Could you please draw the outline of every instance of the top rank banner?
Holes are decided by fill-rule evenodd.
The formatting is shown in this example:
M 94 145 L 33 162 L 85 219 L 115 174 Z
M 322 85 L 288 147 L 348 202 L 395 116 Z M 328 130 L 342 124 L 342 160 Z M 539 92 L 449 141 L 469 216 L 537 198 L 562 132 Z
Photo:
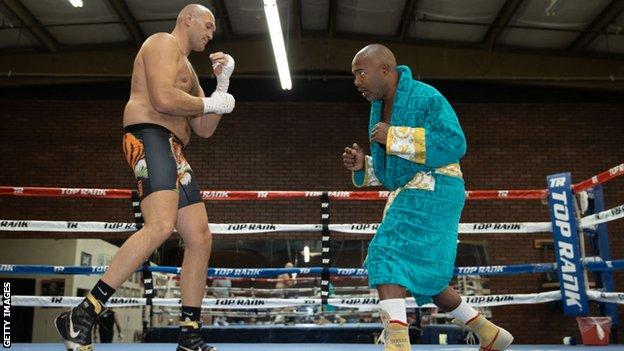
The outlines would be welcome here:
M 552 226 L 552 231 L 554 242 L 554 249 L 557 262 L 557 270 L 562 298 L 564 313 L 571 316 L 588 315 L 588 307 L 586 291 L 586 285 L 582 263 L 578 229 L 570 173 L 561 173 L 547 176 L 548 190 L 548 203 Z

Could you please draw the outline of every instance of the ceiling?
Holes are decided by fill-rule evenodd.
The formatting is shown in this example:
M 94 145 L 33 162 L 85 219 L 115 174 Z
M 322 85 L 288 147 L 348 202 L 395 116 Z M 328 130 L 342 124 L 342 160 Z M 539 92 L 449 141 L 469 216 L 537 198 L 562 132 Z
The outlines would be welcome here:
M 277 0 L 283 28 L 287 35 L 310 36 L 326 34 L 337 37 L 366 36 L 372 40 L 392 40 L 472 47 L 514 48 L 520 50 L 546 50 L 579 55 L 590 53 L 624 54 L 624 1 L 614 0 L 384 0 Z M 84 0 L 82 7 L 75 8 L 66 0 L 2 0 L 0 8 L 0 48 L 12 50 L 70 50 L 86 46 L 135 45 L 153 33 L 172 30 L 179 9 L 191 2 L 184 0 Z M 267 31 L 261 0 L 195 0 L 213 11 L 217 18 L 216 41 L 233 41 L 247 38 L 252 35 L 265 35 Z
M 287 45 L 294 40 L 319 40 L 379 42 L 489 52 L 558 56 L 564 58 L 597 58 L 624 62 L 624 0 L 327 0 L 277 0 Z M 260 39 L 269 46 L 262 0 L 83 0 L 83 6 L 75 8 L 66 0 L 0 0 L 0 56 L 110 50 L 129 48 L 135 50 L 152 33 L 172 30 L 178 11 L 187 4 L 193 2 L 201 4 L 212 10 L 216 17 L 217 27 L 213 44 L 234 45 Z M 623 74 L 621 65 L 611 75 Z

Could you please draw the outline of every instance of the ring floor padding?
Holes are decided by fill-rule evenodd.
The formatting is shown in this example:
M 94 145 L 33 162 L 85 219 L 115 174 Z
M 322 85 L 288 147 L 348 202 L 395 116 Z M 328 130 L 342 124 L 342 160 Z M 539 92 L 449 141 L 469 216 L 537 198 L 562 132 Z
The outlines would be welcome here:
M 294 351 L 298 350 L 315 351 L 379 351 L 383 348 L 379 345 L 357 344 L 214 344 L 219 351 Z M 555 345 L 512 345 L 507 351 L 616 351 L 620 351 L 624 350 L 624 344 L 606 346 L 594 347 L 579 345 L 575 346 Z M 176 344 L 152 343 L 114 343 L 112 344 L 95 344 L 95 351 L 175 351 Z M 478 348 L 473 345 L 421 345 L 412 345 L 412 351 L 476 351 Z M 49 343 L 41 343 L 37 344 L 13 344 L 10 350 L 21 351 L 48 351 L 57 350 L 61 351 L 65 350 L 64 345 L 59 343 L 55 344 Z

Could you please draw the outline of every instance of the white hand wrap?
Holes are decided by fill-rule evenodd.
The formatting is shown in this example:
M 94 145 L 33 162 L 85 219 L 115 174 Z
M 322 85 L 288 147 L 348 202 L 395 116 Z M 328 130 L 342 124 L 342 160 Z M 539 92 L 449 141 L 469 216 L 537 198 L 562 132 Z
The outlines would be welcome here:
M 227 60 L 225 65 L 217 63 L 213 64 L 213 69 L 220 65 L 222 66 L 222 70 L 221 74 L 216 76 L 217 82 L 216 92 L 227 93 L 229 86 L 230 80 L 229 82 L 230 77 L 233 72 L 235 66 L 235 62 L 232 56 L 225 54 Z
M 204 114 L 211 113 L 219 114 L 220 115 L 230 113 L 232 112 L 235 106 L 235 99 L 231 94 L 227 93 L 218 92 L 214 92 L 210 97 L 206 97 L 202 98 L 204 106 Z

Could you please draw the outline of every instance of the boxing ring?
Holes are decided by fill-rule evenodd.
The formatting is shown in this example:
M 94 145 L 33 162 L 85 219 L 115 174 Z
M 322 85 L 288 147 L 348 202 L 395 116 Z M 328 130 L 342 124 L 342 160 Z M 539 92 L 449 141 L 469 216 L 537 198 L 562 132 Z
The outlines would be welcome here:
M 576 184 L 572 184 L 570 175 L 565 173 L 550 175 L 547 180 L 548 189 L 467 191 L 467 200 L 547 200 L 551 222 L 487 223 L 460 223 L 459 230 L 460 235 L 539 233 L 552 232 L 556 262 L 484 266 L 456 267 L 454 276 L 510 276 L 520 274 L 556 273 L 561 283 L 558 290 L 526 294 L 505 294 L 464 296 L 473 307 L 486 308 L 508 305 L 533 304 L 561 301 L 565 315 L 582 316 L 589 314 L 589 301 L 599 302 L 601 313 L 611 318 L 614 325 L 618 325 L 617 304 L 624 304 L 624 292 L 614 292 L 613 271 L 624 269 L 624 259 L 612 259 L 608 245 L 606 223 L 624 218 L 624 203 L 609 209 L 604 208 L 602 184 L 624 174 L 624 163 Z M 268 268 L 209 268 L 208 277 L 272 281 L 282 273 L 296 274 L 299 279 L 319 283 L 317 287 L 298 290 L 295 298 L 271 297 L 274 292 L 255 289 L 244 297 L 203 299 L 202 308 L 216 316 L 240 313 L 274 314 L 273 310 L 302 308 L 313 306 L 323 313 L 327 307 L 364 311 L 373 311 L 378 303 L 377 295 L 362 286 L 343 288 L 330 292 L 330 282 L 342 279 L 363 281 L 367 275 L 366 269 L 356 267 L 333 267 L 330 261 L 332 233 L 343 233 L 369 236 L 375 233 L 378 223 L 332 224 L 328 210 L 332 201 L 385 201 L 388 196 L 388 191 L 202 191 L 204 201 L 304 199 L 315 198 L 320 200 L 320 222 L 315 224 L 209 223 L 212 234 L 255 234 L 286 232 L 320 232 L 322 248 L 322 267 Z M 106 199 L 132 199 L 136 223 L 48 221 L 0 219 L 0 231 L 71 232 L 79 233 L 134 232 L 142 226 L 142 220 L 135 193 L 129 190 L 111 189 L 51 188 L 0 186 L 0 195 Z M 176 316 L 171 310 L 179 306 L 179 298 L 157 297 L 166 287 L 154 285 L 154 275 L 165 276 L 171 282 L 180 272 L 180 267 L 145 265 L 137 269 L 143 276 L 144 298 L 116 296 L 109 300 L 107 307 L 148 307 L 151 321 L 155 313 Z M 301 344 L 263 343 L 214 343 L 219 350 L 295 350 L 305 348 L 312 350 L 379 350 L 382 346 L 373 344 L 325 343 L 313 344 L 306 342 Z M 107 266 L 20 265 L 1 262 L 0 271 L 1 275 L 83 275 L 102 274 Z M 82 301 L 82 297 L 62 296 L 34 296 L 12 295 L 11 307 L 72 307 Z M 174 343 L 97 344 L 97 350 L 172 350 Z M 412 345 L 412 350 L 475 350 L 475 345 L 420 345 Z M 59 344 L 11 344 L 11 350 L 61 350 L 64 346 Z M 546 345 L 514 345 L 509 350 L 564 350 L 570 346 Z M 590 289 L 584 272 L 593 272 L 597 289 Z M 600 348 L 604 350 L 622 350 L 623 345 L 613 345 Z M 407 298 L 407 308 L 417 308 L 413 298 Z M 381 330 L 381 324 L 371 323 L 366 327 Z M 592 254 L 586 255 L 585 240 L 589 242 Z M 306 327 L 319 329 L 322 334 L 324 327 L 312 324 Z M 338 290 L 352 293 L 335 295 Z M 575 346 L 576 350 L 584 350 L 584 346 Z M 420 308 L 435 307 L 431 303 Z
M 308 344 L 213 344 L 220 350 L 243 351 L 283 351 L 302 350 L 304 349 L 318 351 L 337 351 L 341 350 L 350 351 L 372 351 L 381 349 L 380 345 L 346 344 L 316 344 L 312 345 Z M 116 350 L 133 351 L 169 351 L 175 349 L 175 344 L 97 344 L 97 350 L 110 351 Z M 476 347 L 468 345 L 412 345 L 412 351 L 475 351 Z M 571 346 L 547 345 L 513 345 L 507 350 L 518 351 L 571 351 Z M 16 351 L 25 351 L 63 350 L 62 344 L 20 344 L 13 347 Z M 609 346 L 603 346 L 597 349 L 603 351 L 617 351 L 622 350 L 621 345 L 611 345 Z M 577 346 L 572 349 L 578 351 L 596 350 L 597 347 L 589 347 Z

